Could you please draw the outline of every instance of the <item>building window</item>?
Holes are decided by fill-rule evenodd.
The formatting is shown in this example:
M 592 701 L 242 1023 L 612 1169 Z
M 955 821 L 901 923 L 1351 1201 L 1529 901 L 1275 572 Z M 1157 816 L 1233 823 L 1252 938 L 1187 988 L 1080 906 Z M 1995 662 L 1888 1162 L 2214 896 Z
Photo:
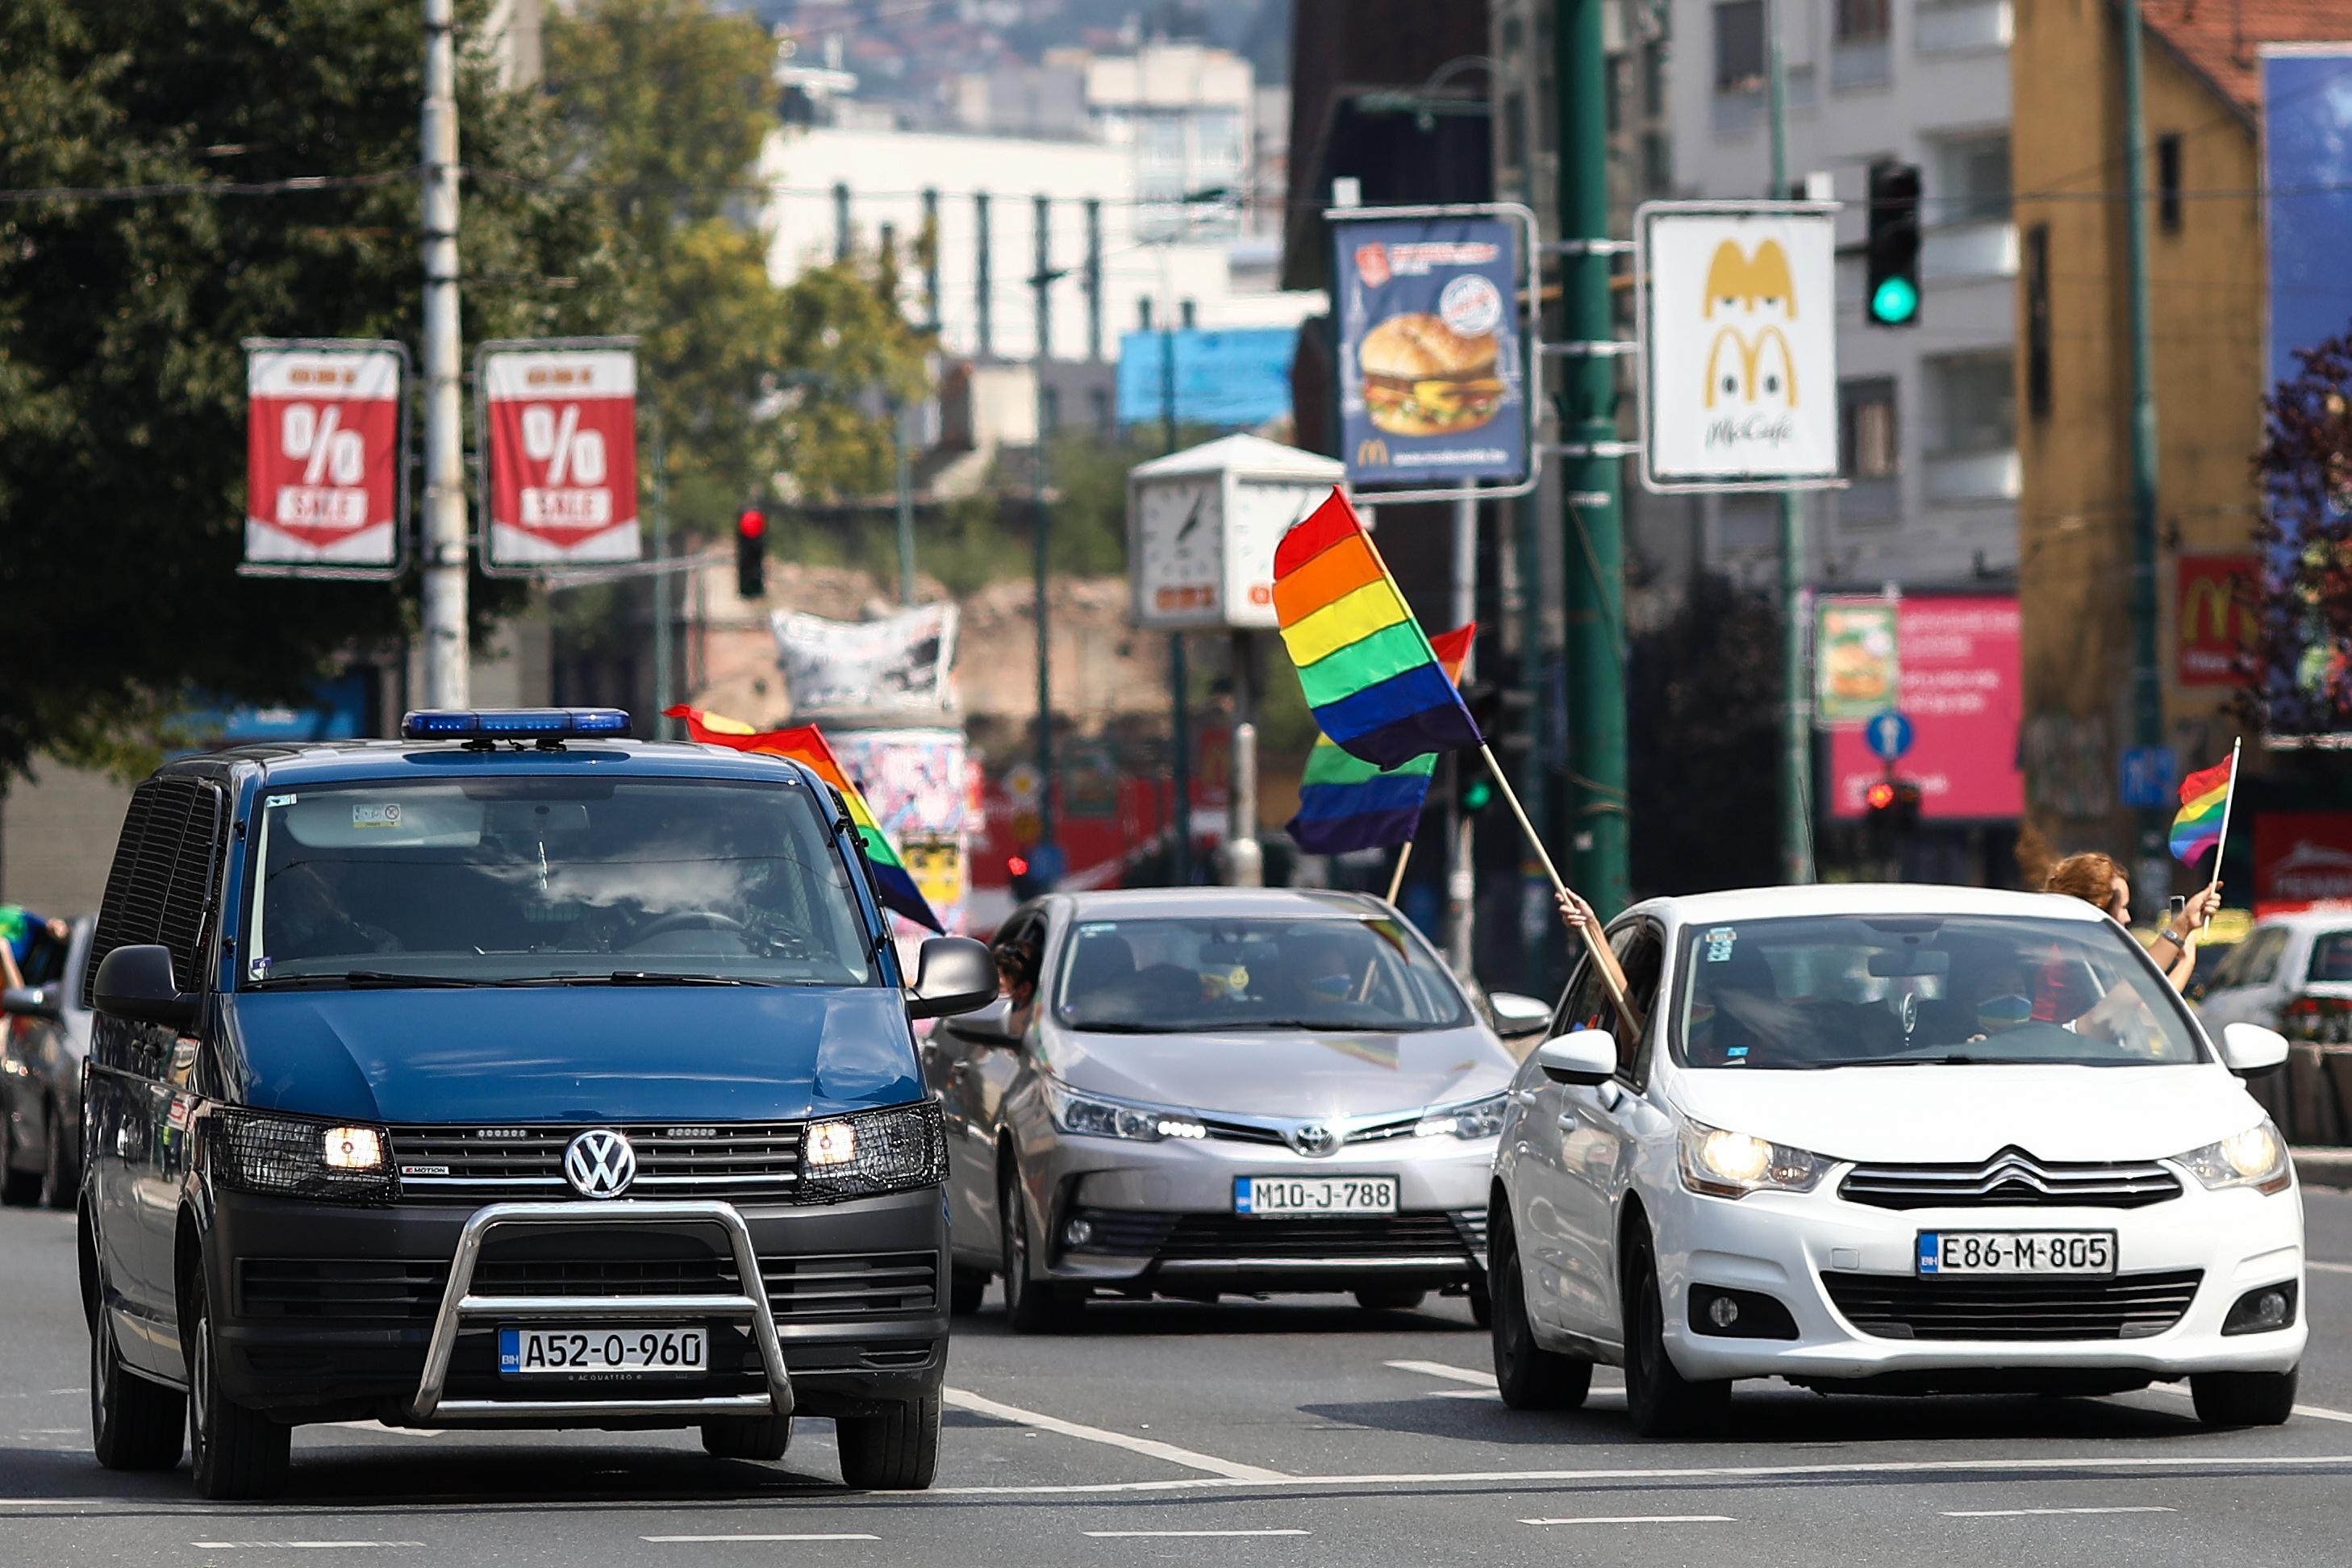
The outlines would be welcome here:
M 2183 220 L 2182 186 L 2183 164 L 2183 142 L 2179 132 L 2168 132 L 2158 137 L 2156 148 L 2159 225 L 2164 232 L 2176 234 L 2181 230 Z
M 1107 387 L 1096 386 L 1088 390 L 1088 402 L 1093 425 L 1099 433 L 1109 435 L 1114 431 L 1114 410 L 1110 392 Z
M 2013 361 L 2008 353 L 1957 354 L 1928 359 L 1932 450 L 1937 453 L 1984 452 L 2015 447 L 2015 391 Z
M 1896 391 L 1894 380 L 1885 378 L 1848 382 L 1841 389 L 1841 440 L 1843 470 L 1848 479 L 1862 480 L 1890 479 L 1897 473 L 1900 464 L 1896 418 Z
M 1180 324 L 1182 329 L 1188 331 L 1193 330 L 1197 323 L 1197 301 L 1188 298 L 1180 301 Z
M 1049 385 L 1041 389 L 1041 416 L 1045 430 L 1051 431 L 1058 430 L 1061 425 L 1060 405 L 1060 388 Z
M 2009 136 L 2003 133 L 1942 142 L 1937 148 L 1937 176 L 1942 200 L 1934 219 L 1942 224 L 2009 222 L 2011 216 L 2011 158 Z
M 1717 0 L 1713 14 L 1715 46 L 1715 90 L 1724 93 L 1754 91 L 1761 89 L 1766 72 L 1763 0 Z
M 1149 297 L 1139 297 L 1137 302 L 1138 306 L 1139 330 L 1150 332 L 1153 328 L 1153 300 Z
M 1840 43 L 1885 41 L 1889 35 L 1890 0 L 1835 0 L 1835 37 Z
M 2029 415 L 2035 419 L 2047 418 L 2052 407 L 2052 342 L 2048 224 L 2032 224 L 2024 236 L 2026 392 Z

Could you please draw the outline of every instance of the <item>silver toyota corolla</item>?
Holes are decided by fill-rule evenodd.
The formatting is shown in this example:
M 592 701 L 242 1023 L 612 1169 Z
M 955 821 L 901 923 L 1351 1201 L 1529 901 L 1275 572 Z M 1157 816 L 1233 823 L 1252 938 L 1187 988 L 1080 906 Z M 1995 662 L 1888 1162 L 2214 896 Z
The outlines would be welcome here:
M 949 1128 L 956 1308 L 972 1310 L 992 1275 L 1004 1278 L 1009 1320 L 1024 1332 L 1062 1328 L 1095 1293 L 1213 1300 L 1219 1292 L 1352 1291 L 1366 1308 L 1411 1308 L 1432 1289 L 1467 1293 L 1484 1321 L 1485 1207 L 1504 1097 L 1517 1061 L 1423 940 L 1390 906 L 1365 896 L 1319 891 L 1191 889 L 1052 895 L 1019 908 L 998 932 L 1007 997 L 940 1027 L 926 1053 Z

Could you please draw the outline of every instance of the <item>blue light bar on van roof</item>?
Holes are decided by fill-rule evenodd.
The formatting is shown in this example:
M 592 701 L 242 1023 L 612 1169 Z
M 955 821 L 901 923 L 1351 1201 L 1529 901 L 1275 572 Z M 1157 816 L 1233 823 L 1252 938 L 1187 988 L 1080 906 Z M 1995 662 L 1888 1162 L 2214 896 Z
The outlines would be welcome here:
M 412 710 L 404 715 L 400 733 L 406 740 L 467 739 L 488 741 L 558 740 L 569 738 L 627 736 L 632 723 L 628 712 L 615 709 L 516 708 L 512 709 Z

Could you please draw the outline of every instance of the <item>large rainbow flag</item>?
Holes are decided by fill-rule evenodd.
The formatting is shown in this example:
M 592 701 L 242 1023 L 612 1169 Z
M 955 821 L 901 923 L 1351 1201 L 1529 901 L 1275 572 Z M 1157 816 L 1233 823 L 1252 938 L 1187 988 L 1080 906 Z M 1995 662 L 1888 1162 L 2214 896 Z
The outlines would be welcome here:
M 879 826 L 861 794 L 846 774 L 820 730 L 813 724 L 762 732 L 740 721 L 678 704 L 665 710 L 665 716 L 684 720 L 695 742 L 787 757 L 809 767 L 841 795 L 872 868 L 877 898 L 886 909 L 938 933 L 944 929 L 893 846 Z
M 2179 786 L 2181 807 L 2171 827 L 2169 843 L 2172 855 L 2185 864 L 2192 865 L 2221 840 L 2234 772 L 2234 758 L 2187 775 Z
M 1299 810 L 1285 829 L 1302 850 L 1313 854 L 1333 854 L 1403 843 L 1413 837 L 1433 771 L 1435 756 L 1427 752 L 1386 770 L 1348 753 L 1326 736 L 1318 735 L 1307 760 L 1302 778 Z M 1431 647 L 1448 675 L 1457 685 L 1477 630 L 1475 622 L 1431 637 Z
M 1377 768 L 1393 768 L 1419 756 L 1482 743 L 1475 723 L 1344 493 L 1335 487 L 1330 499 L 1287 531 L 1276 550 L 1274 595 L 1280 630 L 1320 730 L 1339 748 Z

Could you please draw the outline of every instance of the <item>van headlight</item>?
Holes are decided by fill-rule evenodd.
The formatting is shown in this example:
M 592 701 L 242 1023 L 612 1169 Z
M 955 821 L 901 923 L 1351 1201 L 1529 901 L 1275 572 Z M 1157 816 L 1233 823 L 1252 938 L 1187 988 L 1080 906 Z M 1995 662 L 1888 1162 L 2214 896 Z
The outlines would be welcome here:
M 1039 1079 L 1055 1127 L 1066 1133 L 1148 1142 L 1171 1139 L 1197 1140 L 1206 1138 L 1209 1129 L 1188 1112 L 1112 1100 L 1076 1091 L 1051 1079 Z
M 1832 1162 L 1820 1155 L 1743 1133 L 1717 1129 L 1684 1118 L 1678 1140 L 1680 1170 L 1685 1186 L 1695 1193 L 1733 1198 L 1765 1190 L 1807 1193 L 1818 1185 Z
M 335 1123 L 224 1107 L 203 1118 L 205 1154 L 210 1174 L 223 1186 L 241 1192 L 345 1202 L 388 1202 L 397 1194 L 397 1183 L 389 1160 L 389 1133 L 384 1128 L 371 1125 Z
M 2286 1146 L 2272 1121 L 2267 1118 L 2233 1136 L 2176 1156 L 2174 1162 L 2189 1171 L 2206 1189 L 2217 1191 L 2249 1185 L 2264 1194 L 2279 1193 L 2292 1184 L 2293 1171 Z
M 1500 1093 L 1482 1100 L 1453 1105 L 1433 1107 L 1425 1110 L 1413 1131 L 1416 1137 L 1450 1136 L 1467 1141 L 1498 1137 L 1507 1103 L 1507 1094 Z
M 916 1103 L 817 1121 L 803 1131 L 798 1196 L 805 1202 L 874 1195 L 937 1184 L 946 1180 L 945 1132 L 938 1101 L 928 1099 Z

